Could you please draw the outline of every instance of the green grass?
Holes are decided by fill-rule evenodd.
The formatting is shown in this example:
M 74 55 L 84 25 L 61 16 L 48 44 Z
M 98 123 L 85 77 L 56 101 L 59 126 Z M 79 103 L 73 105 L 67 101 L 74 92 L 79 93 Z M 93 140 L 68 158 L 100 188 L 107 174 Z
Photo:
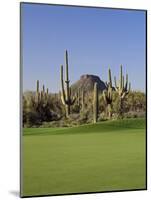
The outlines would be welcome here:
M 145 150 L 145 119 L 130 119 L 128 120 L 123 120 L 102 122 L 94 125 L 87 125 L 70 128 L 28 128 L 24 129 L 23 144 L 23 185 L 22 196 L 54 194 L 75 193 L 121 190 L 138 189 L 144 189 L 146 181 Z

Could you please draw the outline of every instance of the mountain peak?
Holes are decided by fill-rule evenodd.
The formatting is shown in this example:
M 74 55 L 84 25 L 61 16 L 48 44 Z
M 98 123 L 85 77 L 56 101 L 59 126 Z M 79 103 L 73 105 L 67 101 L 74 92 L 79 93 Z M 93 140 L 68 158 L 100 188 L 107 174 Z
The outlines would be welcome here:
M 74 93 L 75 92 L 80 88 L 81 88 L 85 91 L 92 91 L 94 87 L 94 83 L 97 82 L 98 84 L 98 89 L 99 91 L 103 91 L 106 87 L 104 82 L 101 80 L 99 76 L 90 74 L 83 74 L 85 75 L 81 75 L 80 79 L 71 86 Z

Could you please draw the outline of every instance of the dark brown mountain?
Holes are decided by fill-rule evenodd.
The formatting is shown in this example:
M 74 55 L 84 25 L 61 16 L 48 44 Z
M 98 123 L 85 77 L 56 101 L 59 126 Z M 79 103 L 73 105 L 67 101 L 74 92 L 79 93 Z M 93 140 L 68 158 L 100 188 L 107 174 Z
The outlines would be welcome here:
M 96 75 L 92 75 L 86 74 L 87 75 L 82 75 L 78 81 L 71 85 L 71 87 L 74 94 L 79 88 L 80 88 L 84 90 L 85 91 L 92 91 L 94 87 L 94 83 L 97 82 L 98 84 L 98 89 L 99 91 L 103 91 L 106 87 L 104 82 L 97 76 Z

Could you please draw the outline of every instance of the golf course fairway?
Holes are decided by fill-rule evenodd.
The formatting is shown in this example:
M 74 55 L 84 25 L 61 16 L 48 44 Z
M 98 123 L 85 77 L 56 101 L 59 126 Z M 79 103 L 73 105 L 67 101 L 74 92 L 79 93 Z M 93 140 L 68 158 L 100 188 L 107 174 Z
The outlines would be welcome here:
M 59 194 L 96 192 L 139 189 L 146 189 L 146 126 L 145 119 L 127 119 L 123 120 L 117 120 L 109 121 L 69 128 L 23 128 L 22 147 L 22 196 L 50 195 Z

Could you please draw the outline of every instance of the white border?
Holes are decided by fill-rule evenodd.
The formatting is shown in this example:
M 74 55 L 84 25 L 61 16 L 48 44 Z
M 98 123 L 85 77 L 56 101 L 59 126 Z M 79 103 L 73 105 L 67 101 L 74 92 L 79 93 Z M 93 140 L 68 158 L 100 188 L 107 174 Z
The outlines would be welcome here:
M 0 2 L 0 73 L 0 199 L 10 200 L 13 199 L 18 199 L 17 193 L 19 190 L 19 54 L 19 1 L 15 0 L 5 0 Z M 50 0 L 38 1 L 40 0 L 28 0 L 28 2 L 34 2 L 51 3 L 62 4 L 95 6 L 108 7 L 123 8 L 146 9 L 148 10 L 148 54 L 151 55 L 150 47 L 151 43 L 149 36 L 151 35 L 151 5 L 150 0 L 105 0 L 104 1 L 100 0 Z M 96 200 L 101 198 L 103 200 L 116 200 L 120 199 L 124 200 L 131 199 L 144 200 L 150 199 L 151 195 L 151 174 L 149 169 L 151 168 L 151 159 L 149 159 L 150 155 L 151 143 L 151 138 L 149 134 L 150 128 L 150 124 L 148 123 L 148 190 L 146 191 L 121 192 L 79 195 L 75 195 L 50 197 L 41 197 L 47 199 L 77 199 L 88 200 L 92 199 Z M 151 102 L 151 92 L 150 88 L 151 84 L 151 80 L 149 80 L 151 72 L 150 68 L 151 60 L 148 56 L 148 111 L 150 111 L 151 107 L 149 102 Z M 151 121 L 150 112 L 148 112 L 148 122 L 150 121 Z M 33 199 L 41 199 L 40 197 Z

